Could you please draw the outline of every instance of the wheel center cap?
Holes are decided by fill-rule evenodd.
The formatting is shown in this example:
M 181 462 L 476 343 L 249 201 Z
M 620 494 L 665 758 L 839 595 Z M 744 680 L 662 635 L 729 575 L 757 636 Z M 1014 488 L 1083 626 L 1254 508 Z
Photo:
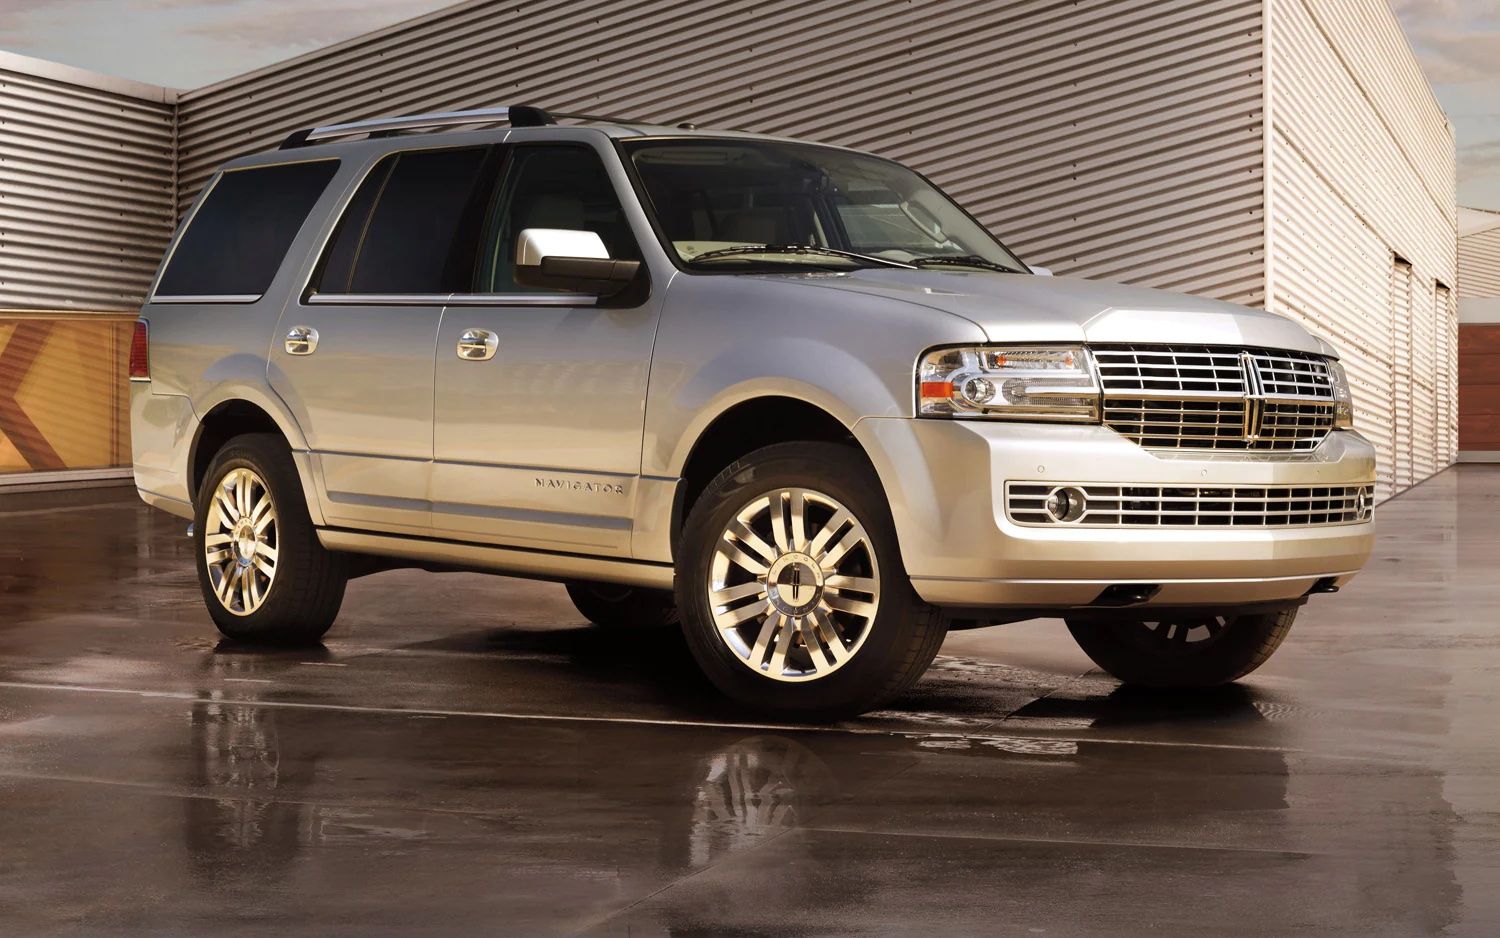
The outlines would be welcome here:
M 257 547 L 258 539 L 252 525 L 245 523 L 237 527 L 234 536 L 234 547 L 237 561 L 243 566 L 248 566 L 253 560 Z
M 766 575 L 767 593 L 770 603 L 777 611 L 789 616 L 800 617 L 813 610 L 819 603 L 823 587 L 823 574 L 815 560 L 809 555 L 798 552 L 790 552 L 779 557 L 770 567 Z

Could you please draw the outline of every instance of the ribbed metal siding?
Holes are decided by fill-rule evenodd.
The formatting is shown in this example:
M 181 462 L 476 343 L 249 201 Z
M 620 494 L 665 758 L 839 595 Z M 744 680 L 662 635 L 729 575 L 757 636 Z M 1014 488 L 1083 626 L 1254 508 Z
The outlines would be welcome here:
M 235 155 L 272 146 L 298 126 L 384 114 L 511 103 L 783 134 L 868 149 L 908 162 L 934 177 L 1028 259 L 1067 273 L 1163 287 L 1256 304 L 1263 301 L 1261 0 L 971 0 L 941 4 L 871 0 L 833 4 L 728 0 L 703 11 L 666 0 L 539 0 L 527 3 L 472 2 L 181 97 L 181 204 L 185 206 L 217 165 Z
M 21 71 L 16 57 L 0 58 L 0 309 L 127 310 L 139 307 L 174 224 L 173 105 Z
M 1500 297 L 1500 227 L 1460 237 L 1458 241 L 1458 286 L 1460 298 L 1489 298 Z
M 1269 93 L 1269 307 L 1300 319 L 1339 345 L 1354 388 L 1358 425 L 1379 447 L 1381 496 L 1391 495 L 1452 462 L 1452 450 L 1434 429 L 1438 420 L 1439 362 L 1456 356 L 1454 340 L 1433 299 L 1437 283 L 1454 283 L 1456 265 L 1453 138 L 1385 0 L 1270 0 Z

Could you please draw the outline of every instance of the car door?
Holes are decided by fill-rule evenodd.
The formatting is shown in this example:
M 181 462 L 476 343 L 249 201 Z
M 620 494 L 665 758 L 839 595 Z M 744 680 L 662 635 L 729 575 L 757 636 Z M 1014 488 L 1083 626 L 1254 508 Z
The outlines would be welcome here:
M 596 231 L 616 259 L 639 259 L 638 245 L 603 159 L 614 157 L 581 143 L 534 143 L 509 146 L 481 246 L 474 294 L 454 297 L 445 311 L 437 342 L 433 495 L 435 523 L 443 536 L 598 555 L 628 555 L 639 470 L 646 384 L 660 298 L 636 287 L 608 301 L 573 293 L 529 289 L 516 283 L 514 268 L 516 236 L 527 227 Z
M 477 239 L 494 180 L 494 147 L 472 146 L 400 151 L 386 155 L 371 168 L 351 198 L 303 295 L 293 299 L 284 311 L 270 357 L 270 381 L 291 407 L 311 449 L 325 516 L 332 525 L 426 534 L 431 528 L 430 486 L 433 451 L 433 351 L 447 295 L 471 282 Z

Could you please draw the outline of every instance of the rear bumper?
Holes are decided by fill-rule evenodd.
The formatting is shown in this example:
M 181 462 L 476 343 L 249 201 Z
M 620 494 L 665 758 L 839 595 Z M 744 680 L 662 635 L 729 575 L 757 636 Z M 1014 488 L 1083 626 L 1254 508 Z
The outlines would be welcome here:
M 1373 522 L 1294 527 L 1222 527 L 1037 526 L 1016 524 L 1005 513 L 1004 494 L 1006 481 L 1040 481 L 1061 484 L 1204 486 L 1328 486 L 1372 483 L 1375 475 L 1374 448 L 1356 433 L 1334 432 L 1316 452 L 1288 459 L 1159 456 L 1100 426 L 1058 426 L 880 418 L 860 421 L 855 433 L 875 461 L 890 500 L 906 567 L 921 598 L 943 606 L 1064 608 L 1093 605 L 1105 589 L 1118 584 L 1147 584 L 1159 588 L 1145 605 L 1231 605 L 1292 599 L 1306 595 L 1321 579 L 1342 586 L 1365 564 L 1373 544 Z

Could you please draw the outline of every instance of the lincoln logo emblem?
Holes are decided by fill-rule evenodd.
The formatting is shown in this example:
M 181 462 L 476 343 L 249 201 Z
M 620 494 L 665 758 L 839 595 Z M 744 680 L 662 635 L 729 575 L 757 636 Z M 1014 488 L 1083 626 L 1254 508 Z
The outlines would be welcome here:
M 791 564 L 782 571 L 780 585 L 792 587 L 788 599 L 794 606 L 800 606 L 807 600 L 803 593 L 803 581 L 801 564 Z

